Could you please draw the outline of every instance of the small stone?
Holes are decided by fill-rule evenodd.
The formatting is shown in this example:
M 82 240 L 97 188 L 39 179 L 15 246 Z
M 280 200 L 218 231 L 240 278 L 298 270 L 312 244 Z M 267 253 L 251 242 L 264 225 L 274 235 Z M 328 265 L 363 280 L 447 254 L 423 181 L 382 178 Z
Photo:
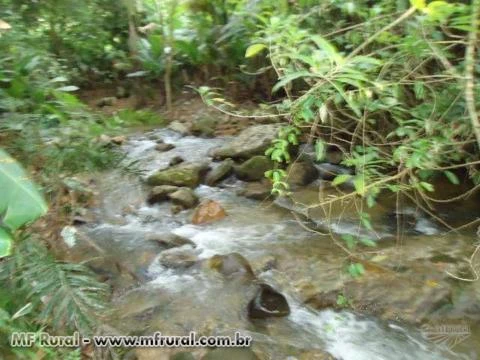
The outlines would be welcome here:
M 169 185 L 159 185 L 161 186 L 156 186 L 153 188 L 148 196 L 147 200 L 149 204 L 159 203 L 167 200 L 168 199 L 168 195 L 178 190 L 179 188 L 180 187 Z
M 254 278 L 254 274 L 248 260 L 241 255 L 237 253 L 231 253 L 224 255 L 215 255 L 209 259 L 208 263 L 209 267 L 216 270 L 223 275 L 227 277 L 246 277 L 250 279 Z
M 163 234 L 152 234 L 147 236 L 147 240 L 153 242 L 157 243 L 163 247 L 169 248 L 173 248 L 182 246 L 186 245 L 190 245 L 193 247 L 197 246 L 191 240 L 172 233 L 167 233 Z
M 192 219 L 192 223 L 197 225 L 211 222 L 220 220 L 226 217 L 227 213 L 219 203 L 215 201 L 211 200 L 205 200 L 196 208 Z
M 285 297 L 270 286 L 266 284 L 261 284 L 254 298 L 250 302 L 248 306 L 248 314 L 250 318 L 261 319 L 271 317 L 282 317 L 290 315 L 290 309 L 287 301 Z
M 111 138 L 111 142 L 116 145 L 121 145 L 126 142 L 126 137 L 124 136 L 116 136 Z
M 176 155 L 178 156 L 174 156 L 171 160 L 170 159 L 169 166 L 174 166 L 179 164 L 185 161 L 184 160 L 181 156 Z
M 185 209 L 191 208 L 195 206 L 198 202 L 198 198 L 193 190 L 189 188 L 185 187 L 183 187 L 168 195 L 169 197 L 175 205 L 180 205 Z
M 171 150 L 176 147 L 172 144 L 166 143 L 159 143 L 155 146 L 155 150 L 159 151 L 160 152 L 165 152 Z

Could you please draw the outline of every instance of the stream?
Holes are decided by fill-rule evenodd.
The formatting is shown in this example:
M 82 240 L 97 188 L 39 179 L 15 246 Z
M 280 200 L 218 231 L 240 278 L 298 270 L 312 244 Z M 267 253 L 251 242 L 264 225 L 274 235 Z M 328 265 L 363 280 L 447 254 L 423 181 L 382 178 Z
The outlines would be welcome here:
M 106 253 L 101 260 L 91 246 L 80 242 L 72 248 L 83 259 L 92 259 L 90 265 L 111 283 L 114 289 L 112 305 L 116 312 L 111 326 L 123 334 L 151 334 L 157 331 L 170 335 L 184 335 L 192 331 L 209 335 L 230 335 L 237 331 L 253 338 L 252 349 L 259 359 L 327 359 L 325 352 L 340 360 L 404 360 L 477 359 L 480 352 L 480 333 L 478 314 L 466 319 L 470 304 L 459 310 L 455 307 L 440 314 L 451 314 L 458 310 L 456 318 L 468 320 L 469 334 L 454 348 L 447 342 L 429 338 L 420 325 L 360 312 L 350 308 L 321 308 L 306 300 L 320 291 L 338 289 L 351 280 L 345 270 L 345 254 L 335 245 L 330 236 L 314 233 L 299 225 L 287 207 L 268 201 L 251 200 L 236 194 L 245 183 L 230 176 L 218 186 L 201 185 L 194 190 L 199 199 L 210 199 L 220 203 L 228 214 L 223 220 L 195 226 L 191 222 L 193 208 L 173 215 L 170 202 L 150 205 L 146 202 L 148 189 L 140 180 L 159 169 L 166 168 L 173 157 L 180 156 L 190 162 L 210 161 L 209 150 L 230 141 L 228 137 L 204 138 L 181 135 L 169 129 L 160 129 L 132 135 L 122 147 L 128 155 L 126 161 L 135 162 L 142 175 L 128 175 L 115 171 L 96 178 L 100 201 L 94 211 L 97 221 L 77 227 Z M 443 255 L 457 259 L 467 255 L 471 235 L 453 235 L 445 232 L 424 216 L 413 226 L 415 231 L 405 236 L 406 262 L 417 263 L 426 256 Z M 258 283 L 266 283 L 285 296 L 291 309 L 289 316 L 251 320 L 247 314 L 247 303 L 254 297 Z M 227 278 L 209 267 L 209 259 L 216 255 L 226 255 L 236 252 L 248 260 L 256 277 L 251 281 L 242 277 Z M 158 258 L 165 249 L 155 239 L 168 233 L 191 241 L 176 248 L 187 252 L 189 259 L 193 257 L 193 265 L 168 267 L 161 264 Z M 135 355 L 140 359 L 159 359 L 162 349 L 140 351 Z M 388 238 L 378 245 L 384 257 L 391 257 L 393 241 Z M 333 230 L 336 234 L 350 232 L 351 223 L 336 221 Z M 156 138 L 176 147 L 166 152 L 155 151 Z M 477 305 L 480 298 L 479 284 L 466 294 L 477 294 Z M 462 254 L 455 254 L 453 244 L 460 244 Z M 385 225 L 380 232 L 393 236 L 389 227 Z M 230 359 L 251 359 L 241 355 Z

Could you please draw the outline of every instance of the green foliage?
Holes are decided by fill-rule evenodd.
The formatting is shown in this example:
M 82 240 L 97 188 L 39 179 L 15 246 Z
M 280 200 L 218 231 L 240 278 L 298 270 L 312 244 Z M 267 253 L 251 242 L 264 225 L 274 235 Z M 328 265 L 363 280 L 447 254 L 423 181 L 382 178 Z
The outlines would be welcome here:
M 449 165 L 475 162 L 478 149 L 466 149 L 465 144 L 474 140 L 463 97 L 464 82 L 458 79 L 463 70 L 463 64 L 451 44 L 462 47 L 467 34 L 469 6 L 457 3 L 414 1 L 411 5 L 420 11 L 421 16 L 411 17 L 411 9 L 406 13 L 401 24 L 395 24 L 397 10 L 390 2 L 382 1 L 369 11 L 364 3 L 346 4 L 334 1 L 322 6 L 321 16 L 316 16 L 314 6 L 307 17 L 293 11 L 264 19 L 253 44 L 268 44 L 269 58 L 278 75 L 278 81 L 273 87 L 273 91 L 282 91 L 290 99 L 281 103 L 281 110 L 289 112 L 295 126 L 305 134 L 314 137 L 317 161 L 323 161 L 327 142 L 337 141 L 340 147 L 349 146 L 342 164 L 355 170 L 353 175 L 339 174 L 332 183 L 336 186 L 349 182 L 353 185 L 356 194 L 365 198 L 369 207 L 374 206 L 376 197 L 383 191 L 407 191 L 430 192 L 435 190 L 431 181 L 438 173 L 443 173 L 454 185 L 460 182 L 455 173 L 441 169 Z M 280 167 L 291 160 L 292 149 L 281 135 L 267 152 Z M 473 166 L 468 166 L 472 181 L 478 181 L 478 170 Z M 400 178 L 404 179 L 400 188 L 396 183 Z
M 2 354 L 11 354 L 19 359 L 32 358 L 40 349 L 47 359 L 55 359 L 62 358 L 79 359 L 79 350 L 42 348 L 37 345 L 31 348 L 10 348 L 9 339 L 12 332 L 33 332 L 48 331 L 56 333 L 70 334 L 74 331 L 80 331 L 83 336 L 90 336 L 101 318 L 106 315 L 106 301 L 108 294 L 107 286 L 97 281 L 94 275 L 84 265 L 70 264 L 56 261 L 41 244 L 37 239 L 23 238 L 15 249 L 13 255 L 0 263 L 0 277 L 3 285 L 0 291 L 0 332 L 1 336 L 0 347 Z
M 5 152 L 0 149 L 0 186 L 4 195 L 0 201 L 0 213 L 1 217 L 0 236 L 0 257 L 4 257 L 10 255 L 13 240 L 12 233 L 25 224 L 31 222 L 46 213 L 47 209 L 46 203 L 34 184 L 30 181 L 25 172 L 14 159 Z
M 357 278 L 363 276 L 365 272 L 365 270 L 362 264 L 360 263 L 350 263 L 347 269 L 349 274 L 354 278 Z

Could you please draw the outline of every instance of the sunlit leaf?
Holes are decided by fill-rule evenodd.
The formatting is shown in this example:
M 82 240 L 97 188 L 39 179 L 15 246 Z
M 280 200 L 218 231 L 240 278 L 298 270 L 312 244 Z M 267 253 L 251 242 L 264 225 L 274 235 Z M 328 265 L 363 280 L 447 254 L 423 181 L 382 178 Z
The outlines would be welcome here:
M 352 176 L 348 174 L 340 174 L 335 177 L 332 182 L 332 185 L 337 186 L 346 182 L 352 178 Z
M 422 10 L 426 8 L 426 0 L 410 0 L 410 2 L 411 6 L 416 8 L 417 9 Z
M 454 173 L 450 171 L 446 170 L 445 172 L 444 170 L 444 175 L 447 177 L 450 182 L 456 185 L 458 185 L 460 182 L 458 178 L 455 173 Z
M 320 139 L 318 139 L 315 144 L 315 148 L 316 158 L 317 161 L 321 161 L 325 159 L 326 153 L 326 145 L 324 141 Z
M 2 195 L 0 198 L 0 215 L 3 216 L 3 224 L 13 231 L 17 229 L 21 226 L 34 220 L 46 213 L 47 209 L 46 203 L 34 184 L 28 177 L 25 172 L 15 160 L 4 151 L 0 149 L 0 189 L 2 189 Z
M 365 185 L 366 187 L 365 181 L 365 177 L 362 175 L 358 175 L 354 177 L 353 184 L 355 188 L 355 189 L 358 194 L 363 196 L 365 193 Z
M 12 243 L 13 245 L 13 239 L 10 233 L 4 229 L 0 227 L 0 258 L 11 255 Z
M 268 47 L 264 44 L 258 43 L 259 44 L 254 44 L 249 46 L 246 50 L 245 57 L 248 58 L 256 56 L 259 53 L 263 50 L 267 48 Z

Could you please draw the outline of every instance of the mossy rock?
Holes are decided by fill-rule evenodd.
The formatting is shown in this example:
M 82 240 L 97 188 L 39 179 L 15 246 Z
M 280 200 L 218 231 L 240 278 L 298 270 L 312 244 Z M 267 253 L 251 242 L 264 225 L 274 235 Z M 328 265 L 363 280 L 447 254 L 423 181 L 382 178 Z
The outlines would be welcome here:
M 262 180 L 265 176 L 265 172 L 273 168 L 273 162 L 269 158 L 265 156 L 258 155 L 251 158 L 240 165 L 235 167 L 235 173 L 238 178 L 245 181 L 255 181 Z
M 147 178 L 147 184 L 152 186 L 167 185 L 195 188 L 200 184 L 202 177 L 208 168 L 206 164 L 181 163 L 181 164 L 159 171 Z

